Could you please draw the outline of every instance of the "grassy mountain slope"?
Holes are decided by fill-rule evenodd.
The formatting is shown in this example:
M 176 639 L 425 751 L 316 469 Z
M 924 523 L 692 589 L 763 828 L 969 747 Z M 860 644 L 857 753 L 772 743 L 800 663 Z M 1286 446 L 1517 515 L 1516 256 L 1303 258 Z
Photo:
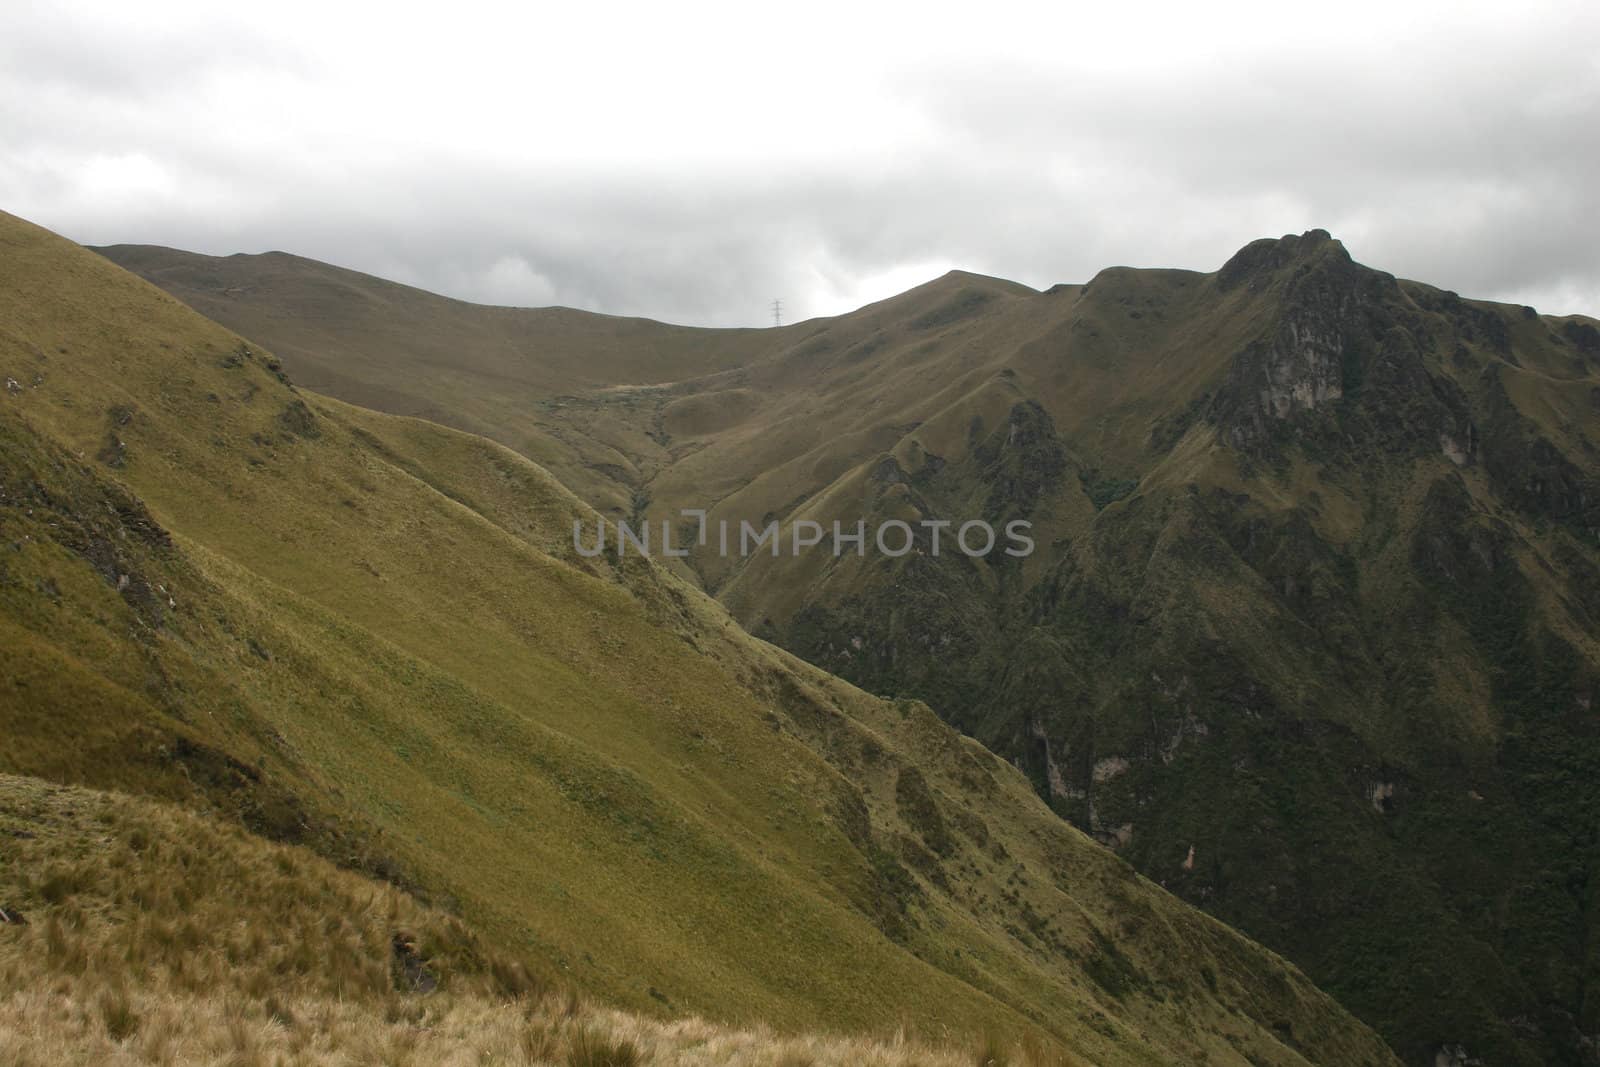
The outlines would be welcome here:
M 627 455 L 650 442 L 628 417 L 587 424 L 577 433 L 565 433 L 528 420 L 530 410 L 561 407 L 564 398 L 620 381 L 657 385 L 738 366 L 771 347 L 771 331 L 696 329 L 643 320 L 594 315 L 563 308 L 489 308 L 460 302 L 370 276 L 279 252 L 214 258 L 148 246 L 119 246 L 100 250 L 245 336 L 274 336 L 273 353 L 295 365 L 298 384 L 369 408 L 422 417 L 495 439 L 547 466 L 556 467 L 589 498 L 613 491 L 612 479 L 585 475 L 590 469 L 626 466 Z M 454 371 L 439 376 L 436 356 L 451 351 Z M 626 505 L 626 494 L 607 503 Z
M 1382 1044 L 1282 961 L 1170 897 L 1055 818 L 1013 768 L 942 724 L 923 704 L 878 700 L 744 634 L 709 597 L 644 560 L 581 560 L 570 551 L 571 521 L 588 510 L 542 470 L 501 446 L 429 423 L 379 415 L 291 388 L 272 358 L 116 266 L 9 216 L 0 231 L 0 374 L 10 378 L 0 425 L 0 590 L 6 745 L 0 770 L 154 795 L 225 812 L 260 831 L 412 888 L 459 913 L 505 950 L 625 1008 L 791 1027 L 867 1030 L 898 1019 L 922 1034 L 1001 1032 L 1061 1044 L 1092 1062 L 1389 1062 Z
M 699 549 L 679 571 L 714 593 L 747 628 L 872 691 L 915 697 L 1023 768 L 1050 805 L 1174 890 L 1288 955 L 1388 1037 L 1410 1062 L 1593 1063 L 1600 1038 L 1595 916 L 1600 719 L 1593 709 L 1597 674 L 1600 331 L 1594 321 L 1475 301 L 1360 266 L 1324 232 L 1253 242 L 1215 273 L 1116 269 L 1041 293 L 959 272 L 850 315 L 771 332 L 771 349 L 696 378 L 696 367 L 650 378 L 626 370 L 601 386 L 527 408 L 494 433 L 506 441 L 522 426 L 616 451 L 621 459 L 572 471 L 576 448 L 551 471 L 612 515 L 671 519 L 685 506 L 733 520 L 1030 519 L 1040 550 L 1024 561 L 932 556 L 927 536 L 908 558 L 727 558 Z M 442 347 L 409 365 L 417 381 L 454 380 L 460 364 Z M 334 301 L 322 328 L 358 346 L 366 319 Z M 244 295 L 212 311 L 228 323 L 271 308 Z
M 495 1063 L 530 1067 L 643 1064 L 749 1067 L 801 1063 L 899 1067 L 970 1064 L 975 1050 L 928 1047 L 896 1033 L 879 1040 L 736 1030 L 692 1018 L 668 1022 L 607 1008 L 534 978 L 520 963 L 494 950 L 455 917 L 419 905 L 409 895 L 334 867 L 299 848 L 271 845 L 232 824 L 144 800 L 0 774 L 0 832 L 10 841 L 8 863 L 0 871 L 0 1013 L 0 1059 L 13 1067 L 60 1067 L 67 1064 L 265 1063 L 426 1065 Z M 1029 1063 L 1066 1062 L 1041 1050 L 1018 1050 Z M 1009 1056 L 1017 1053 L 996 1040 L 989 1048 Z

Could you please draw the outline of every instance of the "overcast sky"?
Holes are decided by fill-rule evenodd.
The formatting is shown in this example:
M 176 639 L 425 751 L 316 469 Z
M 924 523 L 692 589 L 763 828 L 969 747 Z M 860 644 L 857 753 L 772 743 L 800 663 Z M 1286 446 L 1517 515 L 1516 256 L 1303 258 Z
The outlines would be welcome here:
M 792 318 L 843 311 L 961 266 L 1043 287 L 1119 264 L 1214 269 L 1248 239 L 1324 226 L 1365 263 L 1474 295 L 1530 303 L 1547 312 L 1600 314 L 1600 7 L 1594 0 L 1344 0 L 1303 11 L 1286 2 L 976 4 L 732 3 L 508 5 L 348 6 L 327 1 L 252 4 L 5 1 L 0 7 L 0 206 L 85 243 L 152 242 L 212 253 L 283 249 L 483 302 L 580 307 L 698 324 L 762 324 L 779 296 Z

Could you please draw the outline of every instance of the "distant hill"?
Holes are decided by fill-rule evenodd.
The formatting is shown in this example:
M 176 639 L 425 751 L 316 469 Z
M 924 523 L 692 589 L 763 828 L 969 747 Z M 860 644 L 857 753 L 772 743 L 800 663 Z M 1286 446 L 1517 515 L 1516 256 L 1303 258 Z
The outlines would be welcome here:
M 633 1013 L 836 1033 L 880 1033 L 894 1025 L 950 1048 L 988 1034 L 1096 1063 L 1392 1063 L 1384 1044 L 1284 961 L 1161 890 L 1053 815 L 1011 766 L 943 724 L 920 702 L 879 700 L 744 633 L 711 598 L 646 560 L 578 557 L 570 525 L 591 512 L 542 469 L 500 445 L 427 422 L 378 414 L 298 389 L 277 358 L 103 259 L 10 215 L 0 218 L 0 772 L 176 802 L 326 858 L 454 913 L 501 956 Z M 64 908 L 79 883 L 27 879 L 21 910 Z M 165 852 L 142 861 L 136 849 L 116 862 L 159 882 Z M 185 936 L 212 944 L 233 934 L 203 927 Z
M 627 499 L 604 474 L 585 480 L 584 471 L 628 462 L 607 446 L 593 443 L 590 426 L 575 435 L 554 432 L 529 416 L 559 397 L 579 394 L 616 382 L 658 384 L 737 367 L 772 348 L 772 331 L 699 329 L 560 309 L 495 308 L 468 304 L 381 279 L 280 252 L 215 258 L 150 246 L 123 245 L 99 251 L 246 337 L 274 336 L 273 352 L 296 368 L 296 383 L 362 406 L 424 418 L 492 438 L 541 463 L 561 467 L 569 481 L 621 507 Z M 638 447 L 650 441 L 632 425 L 612 427 Z M 449 377 L 436 374 L 445 353 L 455 370 Z
M 685 507 L 737 522 L 1028 519 L 1040 549 L 1027 559 L 932 557 L 927 536 L 909 557 L 732 558 L 699 546 L 676 572 L 711 592 L 750 630 L 876 693 L 916 698 L 1023 769 L 1048 804 L 1168 888 L 1291 957 L 1416 1063 L 1591 1064 L 1600 1034 L 1596 907 L 1600 902 L 1600 552 L 1600 323 L 1471 299 L 1362 266 L 1324 231 L 1252 242 L 1214 273 L 1118 268 L 1043 292 L 960 271 L 851 314 L 767 331 L 702 332 L 673 349 L 678 327 L 651 326 L 624 337 L 615 321 L 568 311 L 525 312 L 524 351 L 567 378 L 547 386 L 526 369 L 512 386 L 478 332 L 505 313 L 387 287 L 404 312 L 374 310 L 381 282 L 311 264 L 270 290 L 247 284 L 272 257 L 214 259 L 158 250 L 102 250 L 225 324 L 285 353 L 291 369 L 337 394 L 387 407 L 396 389 L 438 421 L 483 432 L 539 460 L 583 499 L 613 516 L 676 521 Z M 606 335 L 604 362 L 537 323 L 556 316 Z M 415 317 L 417 344 L 392 357 L 379 319 Z

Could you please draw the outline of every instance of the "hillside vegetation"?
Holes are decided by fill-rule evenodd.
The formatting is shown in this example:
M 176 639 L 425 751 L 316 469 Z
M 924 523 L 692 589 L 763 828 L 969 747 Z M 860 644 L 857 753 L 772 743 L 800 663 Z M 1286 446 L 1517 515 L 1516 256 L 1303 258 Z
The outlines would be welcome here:
M 452 912 L 515 961 L 625 1010 L 792 1031 L 881 1032 L 889 1024 L 948 1046 L 988 1032 L 1100 1063 L 1388 1063 L 1386 1047 L 1288 964 L 1170 896 L 1053 815 L 1014 768 L 943 724 L 920 702 L 879 700 L 745 634 L 709 597 L 645 560 L 580 560 L 570 549 L 571 520 L 591 513 L 544 471 L 504 447 L 433 424 L 372 413 L 295 389 L 277 359 L 104 260 L 18 219 L 0 217 L 0 375 L 13 380 L 0 404 L 0 678 L 6 736 L 0 771 L 151 796 L 209 812 L 389 882 Z
M 927 536 L 911 556 L 735 558 L 700 547 L 676 572 L 714 594 L 747 629 L 875 693 L 916 699 L 1024 770 L 1041 799 L 1174 892 L 1282 952 L 1386 1036 L 1409 1063 L 1593 1064 L 1600 1041 L 1600 956 L 1594 927 L 1600 880 L 1600 627 L 1600 323 L 1473 300 L 1360 265 L 1326 232 L 1252 242 L 1214 273 L 1119 268 L 1044 292 L 959 272 L 846 316 L 706 341 L 721 363 L 616 351 L 555 391 L 530 384 L 507 406 L 494 353 L 471 343 L 385 353 L 368 347 L 373 311 L 320 285 L 250 289 L 263 260 L 106 249 L 217 318 L 272 344 L 286 319 L 319 338 L 297 358 L 309 373 L 430 394 L 436 420 L 477 428 L 541 458 L 564 483 L 613 516 L 676 521 L 682 507 L 754 523 L 1028 519 L 1040 549 L 1026 560 L 933 556 Z M 410 308 L 438 308 L 413 290 L 382 290 Z M 345 291 L 367 293 L 374 280 L 334 271 Z M 492 314 L 449 301 L 450 324 Z
M 966 1048 L 931 1048 L 900 1033 L 858 1039 L 734 1029 L 691 1018 L 668 1022 L 610 1009 L 584 999 L 573 988 L 537 979 L 520 963 L 497 953 L 454 917 L 420 905 L 403 892 L 340 870 L 296 847 L 274 846 L 232 824 L 139 799 L 0 774 L 0 831 L 12 844 L 9 864 L 0 869 L 0 988 L 0 1061 L 12 1067 L 135 1064 L 384 1064 L 390 1067 L 496 1064 L 554 1067 L 871 1065 L 875 1067 L 966 1067 L 979 1058 L 1037 1066 L 1082 1063 L 1066 1054 L 1010 1045 L 998 1038 Z

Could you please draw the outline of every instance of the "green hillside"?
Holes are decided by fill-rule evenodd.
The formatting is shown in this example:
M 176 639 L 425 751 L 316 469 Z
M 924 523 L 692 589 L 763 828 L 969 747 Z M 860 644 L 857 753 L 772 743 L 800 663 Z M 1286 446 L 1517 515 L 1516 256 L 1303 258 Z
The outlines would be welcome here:
M 1591 1064 L 1600 1033 L 1593 909 L 1600 880 L 1600 720 L 1593 701 L 1599 669 L 1600 323 L 1467 299 L 1359 265 L 1323 231 L 1251 243 L 1215 273 L 1117 268 L 1043 292 L 959 272 L 846 316 L 706 341 L 704 356 L 612 353 L 588 383 L 529 393 L 505 408 L 492 362 L 469 346 L 418 346 L 387 362 L 365 347 L 372 311 L 317 284 L 288 297 L 240 288 L 260 257 L 214 260 L 158 250 L 105 250 L 220 320 L 274 345 L 284 320 L 317 336 L 292 370 L 359 377 L 364 391 L 407 385 L 438 400 L 431 419 L 480 429 L 543 460 L 564 483 L 611 516 L 677 520 L 680 508 L 708 508 L 714 521 L 1030 520 L 1040 550 L 1024 561 L 917 552 L 904 558 L 727 558 L 707 548 L 674 565 L 754 632 L 875 693 L 916 699 L 1018 766 L 1050 806 L 1174 892 L 1285 954 L 1386 1037 L 1409 1063 Z M 449 301 L 449 323 L 499 314 Z M 364 291 L 374 282 L 340 271 L 338 284 Z
M 664 1021 L 603 1006 L 566 985 L 539 979 L 454 918 L 387 886 L 357 877 L 297 848 L 271 845 L 229 823 L 139 799 L 0 774 L 0 831 L 12 841 L 0 878 L 0 1008 L 0 1060 L 12 1067 L 121 1064 L 384 1064 L 388 1067 L 430 1067 L 489 1063 L 531 1067 L 635 1067 L 642 1064 L 743 1067 L 797 1064 L 896 1067 L 967 1067 L 979 1056 L 992 1056 L 1030 1067 L 1084 1062 L 1035 1045 L 1022 1048 L 994 1037 L 969 1047 L 924 1045 L 903 1032 L 855 1038 L 824 1034 L 779 1034 L 764 1028 L 734 1029 L 695 1018 Z
M 276 359 L 101 258 L 7 215 L 0 228 L 0 510 L 0 712 L 7 736 L 0 771 L 177 801 L 393 883 L 448 911 L 537 974 L 631 1011 L 791 1030 L 880 1031 L 892 1023 L 945 1044 L 988 1032 L 1061 1047 L 1092 1063 L 1392 1063 L 1382 1043 L 1281 960 L 1170 896 L 1051 814 L 1022 775 L 912 701 L 881 701 L 749 636 L 693 586 L 640 559 L 583 561 L 570 550 L 571 521 L 588 510 L 541 469 L 501 446 L 432 424 L 364 411 L 293 388 Z

